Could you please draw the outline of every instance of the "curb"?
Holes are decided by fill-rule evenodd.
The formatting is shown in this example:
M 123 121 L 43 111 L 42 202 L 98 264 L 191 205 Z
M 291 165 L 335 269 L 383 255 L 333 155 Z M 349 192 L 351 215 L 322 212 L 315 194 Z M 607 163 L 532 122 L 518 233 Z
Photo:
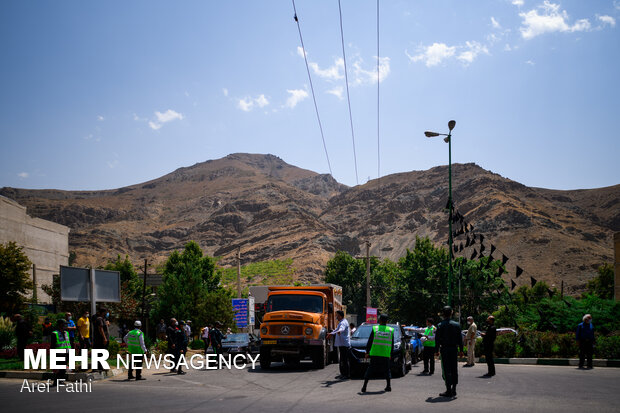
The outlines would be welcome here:
M 545 358 L 494 358 L 495 364 L 531 365 L 565 366 L 579 366 L 579 359 Z M 593 367 L 620 367 L 620 360 L 610 359 L 593 359 Z M 485 358 L 482 357 L 477 359 L 479 363 L 486 363 Z
M 93 381 L 104 380 L 108 378 L 117 376 L 123 373 L 126 370 L 123 368 L 118 368 L 100 372 L 92 372 L 88 373 L 84 372 L 68 373 L 67 376 L 67 381 Z M 54 373 L 50 371 L 26 371 L 8 370 L 6 371 L 0 371 L 0 378 L 13 379 L 44 380 L 51 379 L 55 379 L 56 377 Z

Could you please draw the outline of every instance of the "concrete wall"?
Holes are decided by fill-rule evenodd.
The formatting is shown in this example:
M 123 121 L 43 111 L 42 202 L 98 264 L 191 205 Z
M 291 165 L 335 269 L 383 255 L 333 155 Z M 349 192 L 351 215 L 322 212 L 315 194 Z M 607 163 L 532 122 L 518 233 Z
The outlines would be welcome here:
M 620 302 L 620 232 L 614 234 L 614 240 L 615 262 L 614 268 L 615 272 L 615 288 L 614 286 L 615 300 Z
M 68 227 L 38 218 L 33 218 L 27 215 L 25 207 L 10 199 L 0 196 L 0 243 L 14 242 L 21 246 L 24 252 L 36 267 L 37 293 L 39 303 L 51 303 L 50 297 L 41 290 L 41 284 L 52 284 L 52 276 L 59 273 L 59 265 L 68 265 L 69 248 L 68 237 L 69 231 Z

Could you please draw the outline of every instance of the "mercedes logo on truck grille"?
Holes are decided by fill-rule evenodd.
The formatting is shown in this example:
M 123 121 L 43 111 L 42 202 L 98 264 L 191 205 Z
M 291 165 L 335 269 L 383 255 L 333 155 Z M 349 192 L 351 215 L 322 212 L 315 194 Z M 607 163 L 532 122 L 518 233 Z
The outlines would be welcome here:
M 289 334 L 290 332 L 290 327 L 286 325 L 285 325 L 281 327 L 281 333 L 285 335 Z

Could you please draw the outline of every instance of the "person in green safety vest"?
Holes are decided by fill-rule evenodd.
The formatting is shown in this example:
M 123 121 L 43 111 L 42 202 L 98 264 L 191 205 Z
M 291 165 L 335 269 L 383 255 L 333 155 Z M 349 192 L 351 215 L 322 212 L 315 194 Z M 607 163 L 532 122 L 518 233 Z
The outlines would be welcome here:
M 133 373 L 134 361 L 135 359 L 136 373 L 135 380 L 146 380 L 141 375 L 144 356 L 147 351 L 144 341 L 144 333 L 140 330 L 141 326 L 141 321 L 137 320 L 134 324 L 135 328 L 126 334 L 124 338 L 124 342 L 127 343 L 127 347 L 128 351 L 131 355 L 131 357 L 128 369 L 128 381 L 134 378 Z
M 387 392 L 391 391 L 391 371 L 390 366 L 391 356 L 394 346 L 394 329 L 387 325 L 388 318 L 386 314 L 381 314 L 378 320 L 380 325 L 374 325 L 367 344 L 365 358 L 370 357 L 370 364 L 366 372 L 363 386 L 361 390 L 362 394 L 366 392 L 369 379 L 374 375 L 381 375 L 385 378 L 387 383 L 385 390 Z
M 54 386 L 58 381 L 58 379 L 66 377 L 69 368 L 68 365 L 68 361 L 69 349 L 71 349 L 71 344 L 69 334 L 66 328 L 66 323 L 64 319 L 57 320 L 57 329 L 51 332 L 51 349 L 64 350 L 59 356 L 65 360 L 63 364 L 61 360 L 58 364 L 65 365 L 63 369 L 54 370 L 55 378 L 53 381 Z
M 422 373 L 432 375 L 434 374 L 435 364 L 435 346 L 436 348 L 435 338 L 436 328 L 433 324 L 433 318 L 430 317 L 426 319 L 427 326 L 422 337 L 423 339 L 423 358 L 424 368 Z

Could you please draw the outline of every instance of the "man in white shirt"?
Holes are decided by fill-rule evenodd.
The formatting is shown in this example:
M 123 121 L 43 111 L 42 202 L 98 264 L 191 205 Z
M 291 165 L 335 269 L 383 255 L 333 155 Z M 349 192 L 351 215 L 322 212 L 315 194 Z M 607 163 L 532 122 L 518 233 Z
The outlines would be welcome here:
M 204 343 L 205 347 L 204 346 L 205 352 L 204 350 L 205 356 L 206 356 L 208 348 L 209 348 L 209 327 L 207 326 L 205 326 L 202 331 L 201 337 Z
M 328 336 L 334 336 L 335 340 L 334 345 L 338 348 L 339 354 L 341 379 L 348 379 L 350 375 L 350 362 L 349 358 L 350 348 L 350 334 L 349 325 L 344 316 L 344 312 L 339 309 L 336 313 L 336 317 L 339 322 L 337 328 L 328 334 Z

